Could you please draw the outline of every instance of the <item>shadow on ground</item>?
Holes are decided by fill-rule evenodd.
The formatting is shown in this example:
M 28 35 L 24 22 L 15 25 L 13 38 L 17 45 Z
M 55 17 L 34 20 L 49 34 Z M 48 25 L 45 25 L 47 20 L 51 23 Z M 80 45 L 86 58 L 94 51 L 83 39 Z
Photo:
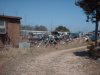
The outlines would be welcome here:
M 74 55 L 82 57 L 85 57 L 89 59 L 90 58 L 96 60 L 100 60 L 100 56 L 93 55 L 93 53 L 91 53 L 88 51 L 77 51 L 72 53 L 74 54 Z
M 76 51 L 78 52 L 73 52 L 76 56 L 85 57 L 89 55 L 88 52 L 89 51 Z

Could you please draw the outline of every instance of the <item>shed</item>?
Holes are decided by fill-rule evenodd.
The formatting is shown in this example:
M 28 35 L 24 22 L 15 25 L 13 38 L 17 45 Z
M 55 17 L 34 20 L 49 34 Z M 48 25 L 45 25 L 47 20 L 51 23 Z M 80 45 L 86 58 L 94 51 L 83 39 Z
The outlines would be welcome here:
M 22 18 L 21 17 L 13 16 L 0 15 L 0 47 L 2 47 L 6 44 L 9 44 L 13 46 L 14 45 L 19 42 L 21 38 L 20 35 L 20 21 Z

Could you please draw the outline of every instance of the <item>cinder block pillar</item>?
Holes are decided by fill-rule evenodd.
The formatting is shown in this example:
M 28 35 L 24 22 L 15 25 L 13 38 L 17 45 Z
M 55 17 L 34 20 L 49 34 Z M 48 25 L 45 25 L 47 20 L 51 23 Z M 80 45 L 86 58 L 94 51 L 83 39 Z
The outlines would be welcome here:
M 0 38 L 0 48 L 4 47 L 1 37 Z

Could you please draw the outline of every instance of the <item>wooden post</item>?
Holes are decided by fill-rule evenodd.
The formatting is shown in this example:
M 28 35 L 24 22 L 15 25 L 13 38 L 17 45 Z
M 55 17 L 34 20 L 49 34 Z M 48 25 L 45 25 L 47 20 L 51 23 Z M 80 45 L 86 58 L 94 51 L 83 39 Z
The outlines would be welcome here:
M 95 32 L 95 47 L 97 47 L 97 43 L 98 33 L 98 12 L 96 10 L 96 21 Z

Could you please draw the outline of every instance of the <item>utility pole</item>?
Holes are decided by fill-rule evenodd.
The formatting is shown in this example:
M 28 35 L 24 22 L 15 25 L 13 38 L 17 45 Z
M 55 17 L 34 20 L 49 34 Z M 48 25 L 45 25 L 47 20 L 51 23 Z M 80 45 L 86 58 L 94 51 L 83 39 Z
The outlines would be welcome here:
M 52 31 L 52 22 L 51 24 L 51 33 Z
M 51 20 L 51 33 L 53 30 L 53 22 Z

